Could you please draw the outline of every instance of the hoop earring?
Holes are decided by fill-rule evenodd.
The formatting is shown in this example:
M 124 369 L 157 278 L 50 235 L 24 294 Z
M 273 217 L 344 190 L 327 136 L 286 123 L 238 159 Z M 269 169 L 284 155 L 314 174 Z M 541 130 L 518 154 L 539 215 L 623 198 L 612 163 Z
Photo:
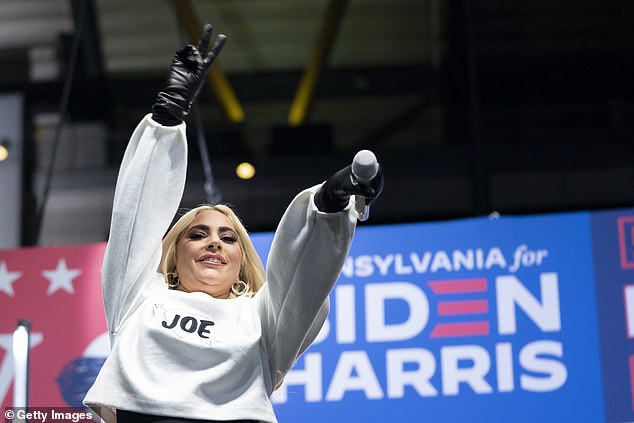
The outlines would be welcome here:
M 180 284 L 180 281 L 177 275 L 174 275 L 174 273 L 168 273 L 167 276 L 167 284 L 170 289 L 177 289 Z
M 231 286 L 231 291 L 234 295 L 238 297 L 241 296 L 247 292 L 248 288 L 248 284 L 245 282 L 241 280 L 240 280 L 236 282 Z

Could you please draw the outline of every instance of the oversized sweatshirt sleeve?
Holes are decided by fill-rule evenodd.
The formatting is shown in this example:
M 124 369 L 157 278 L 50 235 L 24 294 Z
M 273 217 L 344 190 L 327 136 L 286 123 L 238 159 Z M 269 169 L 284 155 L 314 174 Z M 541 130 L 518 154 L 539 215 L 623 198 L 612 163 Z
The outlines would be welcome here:
M 124 155 L 116 183 L 109 237 L 102 269 L 102 288 L 108 327 L 112 338 L 129 314 L 141 301 L 151 287 L 145 285 L 157 282 L 157 269 L 161 256 L 162 238 L 178 209 L 185 185 L 187 148 L 184 124 L 172 127 L 163 126 L 151 119 L 151 115 L 147 115 L 138 125 L 132 135 Z
M 263 327 L 263 342 L 269 357 L 272 385 L 277 386 L 292 367 L 299 356 L 314 340 L 325 320 L 329 309 L 328 296 L 337 279 L 349 251 L 353 236 L 357 217 L 352 199 L 346 210 L 336 213 L 324 213 L 317 210 L 313 198 L 319 185 L 298 194 L 288 207 L 277 228 L 268 257 L 266 269 L 267 282 L 257 295 Z

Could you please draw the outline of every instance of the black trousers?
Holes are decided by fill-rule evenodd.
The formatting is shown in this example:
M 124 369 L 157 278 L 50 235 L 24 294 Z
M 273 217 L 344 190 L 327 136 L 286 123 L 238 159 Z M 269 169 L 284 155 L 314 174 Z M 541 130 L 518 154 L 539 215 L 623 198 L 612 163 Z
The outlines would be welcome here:
M 192 419 L 175 417 L 159 416 L 123 410 L 117 410 L 117 423 L 258 423 L 254 420 L 238 420 L 224 421 L 208 420 Z

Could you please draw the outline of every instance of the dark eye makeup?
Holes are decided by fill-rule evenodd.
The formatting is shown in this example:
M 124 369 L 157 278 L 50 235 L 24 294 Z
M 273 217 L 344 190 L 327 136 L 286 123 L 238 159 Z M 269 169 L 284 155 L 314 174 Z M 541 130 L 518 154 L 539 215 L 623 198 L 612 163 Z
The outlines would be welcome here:
M 203 239 L 209 236 L 209 228 L 204 225 L 197 225 L 190 229 L 187 236 L 190 240 L 198 240 Z M 219 230 L 219 237 L 223 242 L 232 244 L 238 242 L 238 238 L 233 229 L 226 227 L 220 227 Z

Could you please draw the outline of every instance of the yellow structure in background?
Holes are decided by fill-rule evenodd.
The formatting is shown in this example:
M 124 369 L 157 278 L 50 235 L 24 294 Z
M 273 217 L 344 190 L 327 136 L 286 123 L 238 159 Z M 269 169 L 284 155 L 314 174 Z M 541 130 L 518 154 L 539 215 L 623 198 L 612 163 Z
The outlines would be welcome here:
M 330 0 L 321 30 L 320 34 L 308 64 L 304 72 L 289 112 L 288 123 L 291 126 L 299 126 L 305 123 L 307 117 L 313 102 L 316 89 L 319 83 L 329 56 L 332 50 L 338 29 L 349 0 Z
M 209 82 L 224 111 L 227 118 L 230 122 L 237 123 L 242 123 L 245 119 L 245 113 L 226 76 L 217 62 L 211 67 L 207 77 Z M 180 0 L 174 2 L 178 10 L 178 15 L 181 20 L 182 25 L 191 43 L 197 44 L 200 38 L 202 26 L 198 20 L 191 4 L 190 0 Z

